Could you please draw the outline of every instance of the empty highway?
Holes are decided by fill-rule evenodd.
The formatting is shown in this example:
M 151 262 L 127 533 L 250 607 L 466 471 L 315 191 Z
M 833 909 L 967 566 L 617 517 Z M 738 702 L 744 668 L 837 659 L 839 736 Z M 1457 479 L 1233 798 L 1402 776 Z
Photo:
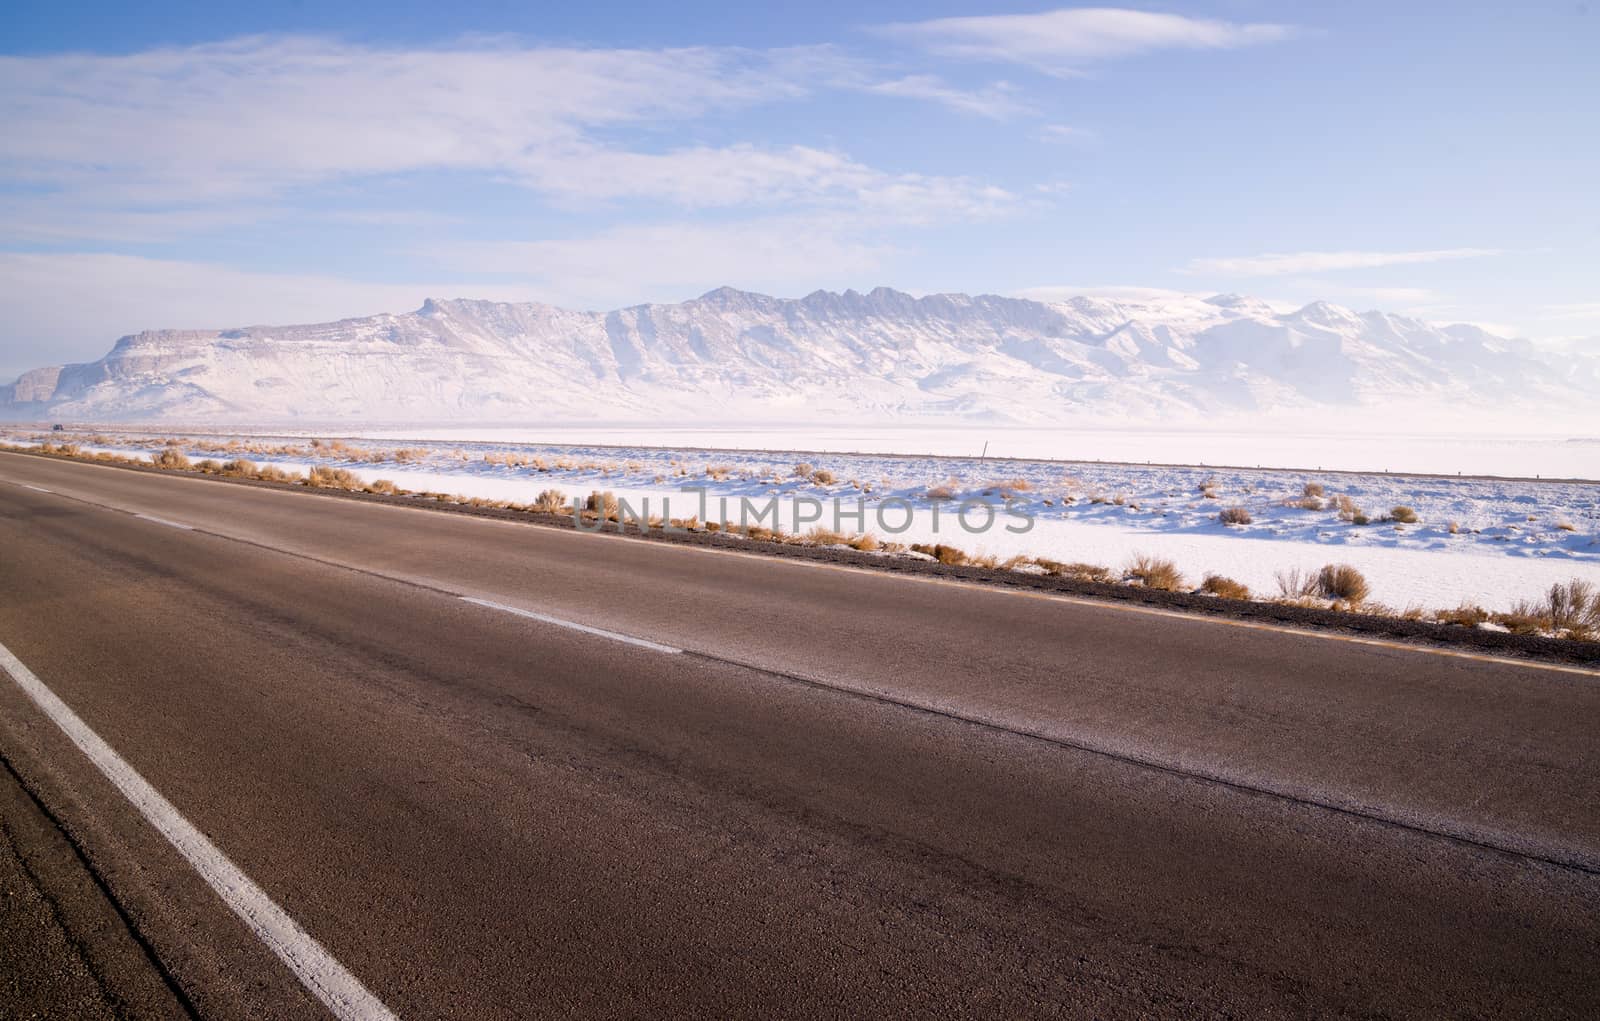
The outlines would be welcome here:
M 1458 654 L 1121 606 L 0 453 L 0 1017 L 722 1018 L 937 1017 L 1600 1017 L 1600 674 L 1587 669 Z

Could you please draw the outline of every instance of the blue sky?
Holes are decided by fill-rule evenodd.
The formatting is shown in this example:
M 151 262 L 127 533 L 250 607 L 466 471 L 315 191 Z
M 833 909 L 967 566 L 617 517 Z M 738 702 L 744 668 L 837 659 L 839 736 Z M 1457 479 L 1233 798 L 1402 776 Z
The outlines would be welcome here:
M 595 308 L 688 298 L 723 283 L 787 296 L 845 287 L 1031 294 L 1239 291 L 1290 304 L 1320 298 L 1442 321 L 1474 321 L 1555 344 L 1593 346 L 1600 331 L 1600 61 L 1600 11 L 1578 3 L 1289 3 L 1224 0 L 1132 8 L 1062 8 L 972 4 L 642 5 L 402 4 L 31 4 L 12 9 L 0 51 L 0 278 L 0 378 L 40 364 L 97 358 L 117 335 L 141 329 L 307 321 L 415 308 L 425 296 L 478 296 Z

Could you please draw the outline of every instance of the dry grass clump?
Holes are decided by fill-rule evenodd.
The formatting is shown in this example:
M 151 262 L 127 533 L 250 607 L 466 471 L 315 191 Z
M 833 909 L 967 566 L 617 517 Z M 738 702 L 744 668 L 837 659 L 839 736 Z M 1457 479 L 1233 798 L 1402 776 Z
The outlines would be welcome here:
M 585 499 L 584 509 L 607 520 L 617 520 L 619 505 L 618 499 L 612 491 L 601 492 L 593 491 Z
M 1349 496 L 1342 493 L 1331 498 L 1331 504 L 1337 510 L 1339 518 L 1344 521 L 1353 521 L 1356 516 L 1363 514 L 1362 508 Z
M 718 482 L 726 481 L 736 469 L 733 465 L 725 465 L 707 465 L 704 470 L 705 475 Z
M 836 476 L 832 471 L 825 469 L 817 469 L 811 474 L 810 478 L 813 483 L 820 486 L 833 485 L 836 481 Z
M 235 477 L 255 478 L 260 474 L 260 470 L 255 463 L 247 459 L 237 458 L 224 463 L 222 467 L 222 474 Z
M 1228 507 L 1219 513 L 1219 520 L 1225 525 L 1247 525 L 1252 523 L 1253 519 L 1248 510 L 1241 506 Z
M 1184 579 L 1177 566 L 1173 561 L 1139 553 L 1129 564 L 1124 573 L 1125 578 L 1136 581 L 1148 588 L 1164 591 L 1176 591 L 1183 587 Z
M 1323 497 L 1326 493 L 1325 488 L 1322 484 L 1314 482 L 1307 482 L 1303 488 L 1302 495 L 1306 497 Z
M 931 556 L 943 564 L 954 566 L 969 564 L 970 558 L 966 552 L 958 548 L 944 544 L 921 544 L 915 543 L 910 547 L 913 551 Z
M 191 462 L 183 453 L 171 447 L 166 447 L 150 455 L 150 460 L 153 465 L 160 468 L 174 470 L 187 470 L 191 468 Z
M 1446 610 L 1441 610 L 1433 612 L 1433 619 L 1438 622 L 1469 627 L 1474 627 L 1489 620 L 1491 615 L 1483 607 L 1463 602 L 1455 608 Z
M 1229 578 L 1215 574 L 1207 574 L 1200 587 L 1201 592 L 1219 597 L 1240 600 L 1247 600 L 1251 598 L 1251 593 L 1248 586 Z
M 211 458 L 206 458 L 201 460 L 194 465 L 195 469 L 204 473 L 211 474 L 221 474 L 223 467 L 222 462 Z
M 368 484 L 365 488 L 365 492 L 383 495 L 398 495 L 400 491 L 398 486 L 391 480 L 385 479 L 378 479 Z
M 849 545 L 856 550 L 864 552 L 873 552 L 879 550 L 882 544 L 878 538 L 871 533 L 862 533 L 849 541 Z
M 1317 595 L 1320 589 L 1318 576 L 1298 568 L 1275 571 L 1275 578 L 1279 591 L 1279 599 L 1297 602 Z
M 1546 596 L 1544 610 L 1552 630 L 1566 630 L 1586 633 L 1600 628 L 1600 593 L 1593 584 L 1585 580 L 1576 578 L 1566 583 L 1553 585 Z
M 537 513 L 550 514 L 557 514 L 565 512 L 568 508 L 568 504 L 565 494 L 555 489 L 547 489 L 539 493 L 535 501 L 531 506 L 531 510 Z
M 1559 530 L 1570 532 L 1576 531 L 1576 527 L 1572 522 L 1565 520 L 1558 520 L 1553 525 Z
M 792 472 L 793 476 L 800 478 L 809 478 L 816 470 L 814 465 L 805 462 L 794 464 Z
M 1389 517 L 1393 522 L 1408 524 L 1416 523 L 1420 520 L 1415 510 L 1409 506 L 1397 505 L 1391 509 Z
M 1068 578 L 1077 581 L 1104 583 L 1110 583 L 1115 580 L 1113 572 L 1105 566 L 1078 562 L 1061 562 L 1046 558 L 1037 558 L 1033 561 L 1049 575 Z
M 344 490 L 358 490 L 365 488 L 357 476 L 345 469 L 322 465 L 317 465 L 309 469 L 305 481 L 306 486 L 314 488 L 324 488 Z
M 399 463 L 409 463 L 423 460 L 432 452 L 425 448 L 399 448 L 392 451 L 392 459 Z
M 264 481 L 285 483 L 298 481 L 300 477 L 298 473 L 292 473 L 275 465 L 266 465 L 256 472 L 254 477 Z
M 819 526 L 815 526 L 806 532 L 803 537 L 807 544 L 820 546 L 843 545 L 847 544 L 849 537 L 838 531 Z
M 1345 564 L 1329 564 L 1321 568 L 1317 576 L 1316 583 L 1317 591 L 1325 598 L 1342 600 L 1354 604 L 1363 603 L 1370 593 L 1370 587 L 1364 576 L 1353 566 Z
M 925 492 L 925 497 L 930 500 L 945 500 L 954 499 L 959 491 L 959 485 L 953 478 L 943 483 L 928 488 Z
M 1294 505 L 1300 509 L 1311 511 L 1320 511 L 1325 509 L 1325 502 L 1321 497 L 1314 495 L 1303 495 Z

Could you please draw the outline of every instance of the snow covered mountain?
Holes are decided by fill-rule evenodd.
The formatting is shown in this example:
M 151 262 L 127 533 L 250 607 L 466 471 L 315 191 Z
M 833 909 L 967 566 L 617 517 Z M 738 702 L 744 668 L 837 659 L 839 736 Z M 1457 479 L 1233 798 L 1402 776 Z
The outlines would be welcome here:
M 218 423 L 673 421 L 814 421 L 841 416 L 875 420 L 968 420 L 1039 425 L 1095 419 L 1114 422 L 1389 406 L 1485 409 L 1592 406 L 1600 400 L 1600 359 L 1550 353 L 1464 325 L 1442 327 L 1379 312 L 1359 313 L 1320 301 L 1284 315 L 1258 300 L 1236 296 L 1128 301 L 1081 297 L 1053 304 L 991 295 L 942 294 L 919 298 L 886 288 L 783 299 L 723 288 L 679 304 L 642 305 L 605 313 L 569 311 L 547 305 L 428 299 L 419 310 L 317 325 L 200 331 L 157 330 L 124 337 L 98 362 L 33 370 L 0 391 L 0 416 L 8 419 L 171 420 Z

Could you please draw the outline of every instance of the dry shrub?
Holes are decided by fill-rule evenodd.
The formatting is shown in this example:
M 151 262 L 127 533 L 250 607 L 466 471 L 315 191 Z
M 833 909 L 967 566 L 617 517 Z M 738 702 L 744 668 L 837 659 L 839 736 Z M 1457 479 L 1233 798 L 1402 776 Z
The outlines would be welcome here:
M 1164 591 L 1176 591 L 1183 587 L 1184 579 L 1176 564 L 1170 560 L 1139 553 L 1129 564 L 1124 573 L 1126 578 L 1140 582 L 1144 587 Z
M 192 466 L 189 460 L 181 451 L 168 447 L 150 455 L 150 461 L 154 466 L 165 469 L 186 470 Z
M 1575 578 L 1567 582 L 1553 585 L 1546 596 L 1543 610 L 1552 630 L 1588 631 L 1600 627 L 1600 594 L 1593 583 Z
M 605 520 L 616 520 L 619 508 L 619 501 L 613 492 L 609 491 L 602 492 L 594 491 L 585 500 L 584 509 L 597 515 L 603 516 Z
M 1112 583 L 1115 579 L 1114 574 L 1110 568 L 1101 565 L 1078 562 L 1066 563 L 1039 557 L 1036 561 L 1050 575 L 1068 578 L 1072 580 L 1101 583 Z
M 398 487 L 393 481 L 386 479 L 379 479 L 374 481 L 366 486 L 366 492 L 383 495 L 398 495 L 399 491 Z
M 925 498 L 932 500 L 949 500 L 955 498 L 958 492 L 958 487 L 952 480 L 929 488 L 925 491 Z
M 1360 571 L 1348 564 L 1329 564 L 1321 568 L 1317 575 L 1316 584 L 1317 590 L 1324 598 L 1337 599 L 1357 604 L 1364 602 L 1370 593 L 1369 584 Z
M 358 490 L 363 488 L 363 484 L 353 473 L 345 469 L 322 465 L 317 465 L 309 469 L 304 484 L 313 488 L 324 488 L 344 490 Z
M 1279 591 L 1279 598 L 1292 601 L 1310 598 L 1318 594 L 1320 586 L 1318 576 L 1309 572 L 1303 571 L 1299 568 L 1275 571 L 1275 578 Z
M 879 550 L 882 545 L 876 536 L 871 533 L 863 533 L 850 540 L 850 545 L 858 551 L 871 552 Z
M 554 514 L 563 513 L 569 507 L 565 494 L 558 490 L 552 489 L 546 489 L 540 493 L 531 508 L 535 513 Z
M 1495 614 L 1493 620 L 1513 633 L 1527 635 L 1538 635 L 1551 629 L 1551 623 L 1545 614 L 1544 607 L 1522 599 L 1508 611 Z
M 1491 615 L 1483 607 L 1463 602 L 1454 609 L 1435 611 L 1433 618 L 1438 622 L 1469 627 L 1474 627 L 1489 620 Z
M 806 543 L 819 546 L 840 545 L 846 544 L 848 540 L 847 536 L 837 531 L 819 526 L 816 526 L 807 531 L 804 536 Z
M 792 474 L 796 477 L 803 478 L 810 478 L 816 469 L 813 464 L 802 462 L 794 465 Z
M 276 482 L 291 482 L 296 481 L 301 477 L 296 473 L 292 473 L 274 465 L 266 465 L 255 473 L 255 477 L 263 481 Z
M 1325 488 L 1322 484 L 1314 482 L 1307 482 L 1303 488 L 1302 495 L 1308 497 L 1321 497 L 1325 495 Z
M 1395 522 L 1407 524 L 1417 523 L 1419 518 L 1415 510 L 1409 506 L 1397 505 L 1390 510 L 1390 519 Z
M 1251 599 L 1251 593 L 1248 586 L 1229 578 L 1214 574 L 1207 574 L 1201 585 L 1200 592 L 1224 598 L 1243 600 Z
M 1252 523 L 1253 518 L 1245 507 L 1236 506 L 1227 508 L 1220 512 L 1219 519 L 1224 525 L 1247 525 Z
M 958 548 L 942 544 L 912 544 L 913 551 L 932 556 L 942 564 L 951 565 L 962 565 L 967 563 L 970 559 L 965 551 Z
M 1325 504 L 1322 498 L 1314 495 L 1305 495 L 1295 502 L 1295 506 L 1302 510 L 1315 511 L 1320 511 L 1325 509 Z
M 222 462 L 211 458 L 207 458 L 201 460 L 194 465 L 195 469 L 204 473 L 212 474 L 216 474 L 221 472 L 223 468 Z
M 226 462 L 222 467 L 222 473 L 229 476 L 250 478 L 258 475 L 261 471 L 254 462 L 242 458 L 238 458 Z
M 1565 520 L 1559 520 L 1554 523 L 1556 528 L 1563 531 L 1572 532 L 1576 531 L 1576 527 L 1572 522 Z
M 820 486 L 831 485 L 836 482 L 836 476 L 832 471 L 825 469 L 818 469 L 811 474 L 810 478 L 813 483 Z
M 394 461 L 401 463 L 408 463 L 423 460 L 429 455 L 430 451 L 425 448 L 398 448 L 391 453 Z
M 726 481 L 735 470 L 735 466 L 731 465 L 709 465 L 704 468 L 704 473 L 715 481 Z
M 1359 516 L 1365 517 L 1361 507 L 1349 496 L 1342 493 L 1331 498 L 1332 505 L 1336 508 L 1340 519 L 1348 522 L 1353 521 Z

